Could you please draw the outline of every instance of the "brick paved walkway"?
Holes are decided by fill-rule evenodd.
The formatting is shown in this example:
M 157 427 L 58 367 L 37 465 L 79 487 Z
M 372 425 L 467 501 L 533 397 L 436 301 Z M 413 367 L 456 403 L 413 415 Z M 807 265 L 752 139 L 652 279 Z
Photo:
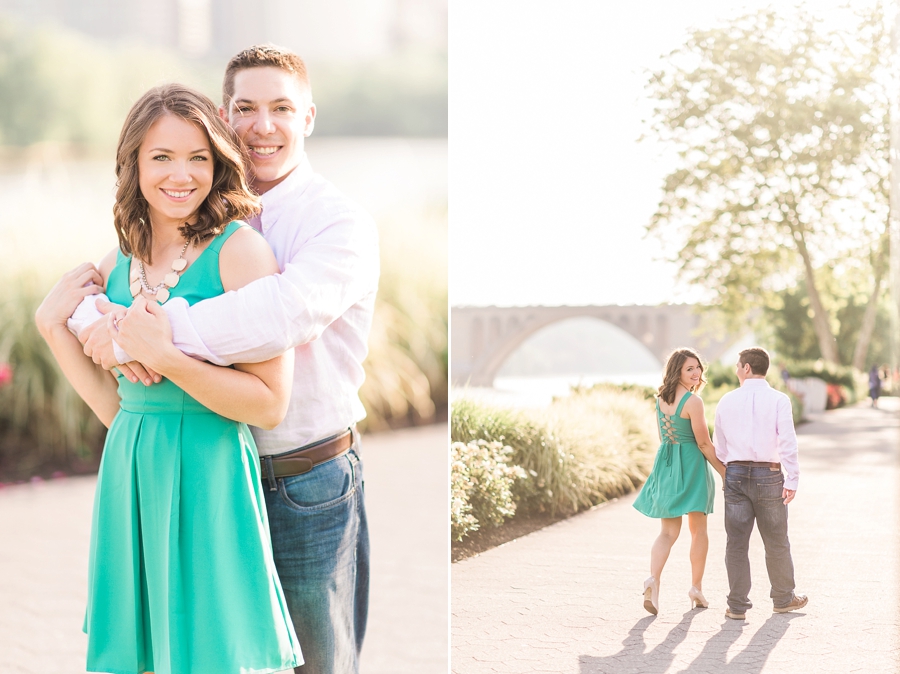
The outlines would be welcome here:
M 798 590 L 811 598 L 805 610 L 781 615 L 772 613 L 762 544 L 756 532 L 751 539 L 752 603 L 746 623 L 724 619 L 727 582 L 724 566 L 723 502 L 721 490 L 709 521 L 710 549 L 703 589 L 711 607 L 706 610 L 689 610 L 689 533 L 685 523 L 662 576 L 659 617 L 650 616 L 642 608 L 642 582 L 649 574 L 649 550 L 659 525 L 631 508 L 634 495 L 595 509 L 465 561 L 452 567 L 451 652 L 452 671 L 457 674 L 544 672 L 555 674 L 657 674 L 681 672 L 751 674 L 881 672 L 900 672 L 900 607 L 898 480 L 898 399 L 882 399 L 883 410 L 860 406 L 830 412 L 800 427 L 801 477 L 798 494 L 790 509 L 790 533 Z
M 372 542 L 372 580 L 369 628 L 361 659 L 362 674 L 445 674 L 448 667 L 448 569 L 449 549 L 447 425 L 440 425 L 367 436 L 363 440 L 367 504 Z M 95 477 L 81 477 L 0 489 L 0 674 L 72 674 L 84 671 L 86 639 L 81 631 L 86 595 L 87 557 Z

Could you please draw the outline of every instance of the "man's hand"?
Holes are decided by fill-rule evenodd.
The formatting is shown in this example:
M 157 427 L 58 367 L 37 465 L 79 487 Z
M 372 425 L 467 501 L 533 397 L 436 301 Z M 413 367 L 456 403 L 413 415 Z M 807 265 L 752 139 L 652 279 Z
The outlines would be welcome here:
M 150 302 L 144 297 L 139 295 L 127 312 L 115 311 L 107 317 L 109 321 L 107 328 L 110 335 L 115 337 L 117 342 L 130 356 L 134 357 L 153 378 L 160 377 L 156 372 L 165 371 L 165 365 L 181 354 L 173 345 L 172 329 L 166 313 L 155 301 Z M 136 363 L 128 363 L 133 370 Z M 142 381 L 147 382 L 145 378 L 141 377 Z
M 782 498 L 784 499 L 783 502 L 786 505 L 790 503 L 793 500 L 797 490 L 791 490 L 784 488 L 783 491 Z
M 83 330 L 79 336 L 86 355 L 105 370 L 118 369 L 130 382 L 137 383 L 138 379 L 148 386 L 154 382 L 158 383 L 163 380 L 157 373 L 134 360 L 129 363 L 121 364 L 117 362 L 112 339 L 108 327 L 111 315 L 124 315 L 126 310 L 122 305 L 100 300 L 97 304 L 97 310 L 107 315 L 92 323 Z

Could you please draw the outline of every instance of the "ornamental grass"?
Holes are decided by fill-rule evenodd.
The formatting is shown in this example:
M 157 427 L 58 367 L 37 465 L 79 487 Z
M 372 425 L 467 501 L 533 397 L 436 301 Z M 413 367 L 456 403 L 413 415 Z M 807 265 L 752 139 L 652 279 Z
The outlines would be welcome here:
M 544 513 L 568 515 L 627 493 L 643 483 L 649 473 L 658 442 L 652 403 L 636 391 L 621 391 L 610 387 L 593 390 L 577 391 L 568 397 L 556 400 L 544 410 L 519 410 L 492 405 L 463 396 L 453 402 L 451 416 L 451 438 L 453 442 L 466 443 L 481 441 L 498 443 L 511 448 L 507 463 L 524 471 L 524 476 L 513 483 L 512 492 L 518 513 Z

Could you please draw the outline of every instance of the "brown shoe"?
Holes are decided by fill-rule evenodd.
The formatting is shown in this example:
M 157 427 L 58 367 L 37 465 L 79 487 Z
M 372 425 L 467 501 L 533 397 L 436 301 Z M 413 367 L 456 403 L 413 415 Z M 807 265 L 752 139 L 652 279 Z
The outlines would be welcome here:
M 730 608 L 725 611 L 725 617 L 735 620 L 746 620 L 746 613 L 740 613 L 733 611 Z
M 774 607 L 774 613 L 784 613 L 803 608 L 808 604 L 808 596 L 801 594 L 799 595 L 794 595 L 792 601 L 787 605 L 783 607 Z

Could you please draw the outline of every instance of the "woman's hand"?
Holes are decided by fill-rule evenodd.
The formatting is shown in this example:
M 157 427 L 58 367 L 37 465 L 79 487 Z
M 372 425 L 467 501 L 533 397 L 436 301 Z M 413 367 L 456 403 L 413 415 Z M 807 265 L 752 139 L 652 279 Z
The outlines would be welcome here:
M 115 310 L 108 315 L 110 334 L 124 351 L 136 361 L 163 375 L 173 361 L 183 355 L 174 346 L 171 326 L 167 314 L 155 301 L 149 301 L 140 294 L 127 311 Z
M 102 276 L 92 263 L 83 263 L 67 273 L 57 282 L 44 299 L 35 314 L 35 321 L 40 332 L 46 338 L 56 329 L 65 328 L 67 319 L 71 317 L 77 307 L 84 298 L 90 295 L 104 292 Z

